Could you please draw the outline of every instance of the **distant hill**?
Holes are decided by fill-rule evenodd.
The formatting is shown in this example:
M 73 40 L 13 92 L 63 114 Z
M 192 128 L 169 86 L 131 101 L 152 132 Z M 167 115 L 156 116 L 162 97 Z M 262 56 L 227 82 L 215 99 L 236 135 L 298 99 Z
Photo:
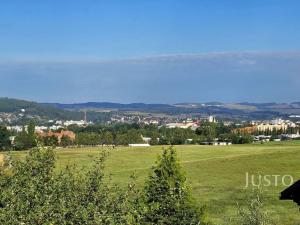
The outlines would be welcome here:
M 168 109 L 172 109 L 176 108 L 175 106 L 166 104 L 153 104 L 137 103 L 123 104 L 119 103 L 103 102 L 88 102 L 86 103 L 78 103 L 70 104 L 50 103 L 43 103 L 43 105 L 50 106 L 62 109 L 108 109 L 129 110 L 154 110 L 156 109 L 161 110 Z
M 214 115 L 218 117 L 231 119 L 270 119 L 276 117 L 286 117 L 292 114 L 300 114 L 300 102 L 288 103 L 247 103 L 249 102 L 235 103 L 209 102 L 205 103 L 180 103 L 172 105 L 170 104 L 156 104 L 134 103 L 127 104 L 106 102 L 93 102 L 69 104 L 53 103 L 40 103 L 16 99 L 4 98 L 0 98 L 0 112 L 16 113 L 20 113 L 22 109 L 25 109 L 27 115 L 39 117 L 45 119 L 59 119 L 64 120 L 68 119 L 79 120 L 83 118 L 83 110 L 89 110 L 89 120 L 96 121 L 108 121 L 112 113 L 140 112 L 147 113 L 156 113 L 172 115 L 178 115 L 183 114 L 203 116 L 208 115 Z
M 23 100 L 8 98 L 0 98 L 0 112 L 9 113 L 14 113 L 16 114 L 21 113 L 21 110 L 25 109 L 25 115 L 32 116 L 36 116 L 40 118 L 47 119 L 76 119 L 83 118 L 83 114 L 79 112 L 74 112 L 68 111 L 61 109 L 59 109 L 50 105 L 46 105 L 35 102 Z
M 126 104 L 106 102 L 89 102 L 85 103 L 65 104 L 54 103 L 50 103 L 44 104 L 61 109 L 74 110 L 81 110 L 85 109 L 94 110 L 108 110 L 124 112 L 125 111 L 132 111 L 152 113 L 163 113 L 175 115 L 182 114 L 214 115 L 225 118 L 255 119 L 268 119 L 276 117 L 284 116 L 288 116 L 290 114 L 300 113 L 300 108 L 295 107 L 297 103 L 287 104 L 289 103 L 247 103 L 249 102 L 235 103 L 209 102 L 203 103 L 180 103 L 172 105 L 170 104 L 154 104 L 136 103 Z

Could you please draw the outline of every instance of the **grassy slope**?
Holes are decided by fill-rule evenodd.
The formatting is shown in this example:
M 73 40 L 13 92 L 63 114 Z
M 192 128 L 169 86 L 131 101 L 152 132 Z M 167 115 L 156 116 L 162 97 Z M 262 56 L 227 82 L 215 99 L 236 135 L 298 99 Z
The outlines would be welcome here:
M 178 154 L 188 177 L 188 181 L 193 189 L 193 193 L 199 204 L 203 204 L 207 205 L 210 216 L 216 224 L 224 224 L 231 217 L 236 217 L 236 205 L 237 201 L 242 201 L 251 191 L 244 188 L 245 184 L 245 173 L 256 174 L 284 175 L 286 174 L 293 175 L 295 179 L 300 179 L 300 143 L 293 142 L 291 143 L 286 143 L 255 145 L 215 146 L 177 146 Z M 107 173 L 111 173 L 114 181 L 124 185 L 128 182 L 130 174 L 134 173 L 138 176 L 138 183 L 142 184 L 149 172 L 149 169 L 155 161 L 157 156 L 161 151 L 161 147 L 141 148 L 135 148 L 121 147 L 110 151 L 110 156 L 107 161 L 106 166 Z M 285 187 L 281 186 L 273 187 L 264 187 L 264 193 L 267 206 L 274 218 L 280 220 L 280 224 L 292 225 L 293 224 L 298 224 L 300 217 L 297 206 L 291 202 L 278 201 L 279 194 Z M 63 167 L 68 164 L 75 164 L 86 167 L 91 165 L 92 160 L 99 154 L 99 150 L 92 148 L 84 149 L 66 149 L 58 151 L 58 169 Z M 19 156 L 21 153 L 13 153 Z

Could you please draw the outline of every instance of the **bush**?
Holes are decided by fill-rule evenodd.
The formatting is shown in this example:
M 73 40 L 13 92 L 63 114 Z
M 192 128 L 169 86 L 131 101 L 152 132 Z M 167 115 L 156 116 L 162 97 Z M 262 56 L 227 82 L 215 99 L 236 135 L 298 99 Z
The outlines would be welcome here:
M 247 200 L 245 209 L 243 208 L 238 205 L 238 213 L 240 220 L 241 221 L 239 221 L 241 225 L 274 225 L 274 223 L 269 217 L 268 213 L 264 210 L 264 206 L 262 201 L 261 200 L 261 193 L 257 191 L 253 193 L 253 197 L 248 200 Z
M 155 167 L 153 167 L 152 172 L 146 184 L 145 189 L 144 203 L 146 207 L 146 211 L 143 219 L 145 224 L 158 224 L 171 225 L 175 224 L 177 225 L 200 224 L 204 224 L 203 209 L 199 209 L 196 205 L 193 198 L 192 198 L 190 190 L 186 183 L 186 178 L 179 163 L 175 150 L 172 147 L 164 150 L 162 155 L 158 160 Z
M 203 209 L 199 209 L 191 196 L 190 190 L 186 183 L 186 178 L 180 167 L 175 150 L 171 148 L 164 151 L 147 182 L 144 189 L 140 190 L 136 188 L 134 180 L 130 182 L 127 188 L 122 189 L 112 183 L 104 174 L 104 163 L 108 153 L 103 152 L 94 163 L 93 167 L 85 172 L 81 172 L 72 167 L 67 167 L 60 172 L 55 172 L 55 155 L 53 149 L 37 147 L 30 150 L 24 161 L 11 162 L 12 167 L 8 174 L 2 173 L 0 167 L 0 225 L 18 225 L 22 224 L 35 225 L 67 224 L 72 225 L 98 225 L 102 224 L 107 225 L 138 225 L 142 224 L 153 225 L 161 224 L 168 225 L 188 225 L 205 224 Z
M 33 148 L 29 153 L 25 160 L 13 163 L 13 168 L 9 176 L 2 175 L 0 182 L 0 225 L 39 224 L 88 224 L 92 225 L 97 224 L 137 224 L 135 214 L 127 209 L 134 209 L 134 204 L 128 199 L 131 195 L 132 189 L 121 191 L 120 188 L 105 181 L 105 177 L 103 172 L 104 160 L 106 156 L 104 153 L 95 163 L 93 168 L 85 173 L 78 173 L 73 169 L 68 167 L 59 173 L 54 173 L 55 157 L 52 149 Z

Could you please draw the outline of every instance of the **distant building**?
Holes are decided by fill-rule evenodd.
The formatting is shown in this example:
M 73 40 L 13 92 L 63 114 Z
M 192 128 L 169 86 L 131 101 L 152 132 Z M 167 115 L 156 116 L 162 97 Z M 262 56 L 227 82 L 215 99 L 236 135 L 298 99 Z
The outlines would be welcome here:
M 69 121 L 65 121 L 63 124 L 66 126 L 74 125 L 81 126 L 85 126 L 87 123 L 86 124 L 85 120 L 76 121 L 70 120 Z
M 256 135 L 258 136 L 254 136 L 254 141 L 259 142 L 257 141 L 268 142 L 270 141 L 272 136 L 270 135 Z
M 201 142 L 202 145 L 210 145 L 219 146 L 223 146 L 232 145 L 232 142 L 220 142 L 214 141 L 216 142 Z
M 233 130 L 234 133 L 247 134 L 252 134 L 256 132 L 257 130 L 255 126 L 250 127 L 249 125 L 249 127 L 245 127 L 239 128 Z
M 63 125 L 63 121 L 59 121 L 61 120 L 57 121 L 54 123 L 58 125 Z
M 40 132 L 48 129 L 48 127 L 44 126 L 35 126 L 35 130 L 36 132 Z
M 217 121 L 215 117 L 213 116 L 208 116 L 207 121 L 211 123 L 216 123 Z
M 190 138 L 185 140 L 187 141 L 185 142 L 189 143 L 193 142 L 193 139 Z
M 280 135 L 281 139 L 296 139 L 300 138 L 300 136 L 299 131 L 295 134 L 284 134 Z
M 146 144 L 129 144 L 129 147 L 150 147 L 150 144 L 144 143 Z
M 189 122 L 187 123 L 172 123 L 166 124 L 166 127 L 169 128 L 180 128 L 185 129 L 192 128 L 190 129 L 195 130 L 200 126 L 197 123 L 193 122 Z
M 293 118 L 300 118 L 300 115 L 291 115 L 288 117 Z
M 10 136 L 9 139 L 12 145 L 14 145 L 16 136 Z
M 157 124 L 155 125 L 159 124 L 159 121 L 155 120 L 151 120 L 150 119 L 149 124 Z
M 17 126 L 8 126 L 7 129 L 11 131 L 20 132 L 23 130 L 23 126 L 15 125 Z M 26 131 L 26 127 L 25 125 L 25 129 Z
M 152 138 L 150 137 L 145 137 L 141 136 L 141 137 L 144 142 L 149 144 Z
M 252 121 L 251 124 L 252 126 L 243 127 L 235 129 L 234 132 L 236 133 L 249 134 L 253 134 L 258 131 L 259 132 L 274 131 L 285 131 L 289 128 L 296 128 L 297 126 L 297 124 L 289 120 L 284 120 L 279 118 L 271 121 Z
M 63 128 L 63 126 L 57 125 L 53 125 L 48 128 L 51 130 L 57 130 Z
M 256 126 L 255 127 L 257 131 L 264 131 L 262 132 L 266 131 L 279 130 L 283 130 L 283 131 L 287 130 L 288 126 L 288 125 L 284 123 L 279 123 L 281 124 L 260 124 Z
M 231 121 L 223 121 L 224 126 L 229 126 L 233 125 L 233 122 Z

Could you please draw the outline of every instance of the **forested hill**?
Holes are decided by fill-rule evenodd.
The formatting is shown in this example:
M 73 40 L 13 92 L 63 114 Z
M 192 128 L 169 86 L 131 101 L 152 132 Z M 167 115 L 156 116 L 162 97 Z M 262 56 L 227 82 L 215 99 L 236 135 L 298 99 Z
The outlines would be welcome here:
M 176 115 L 183 114 L 214 115 L 218 117 L 228 118 L 257 119 L 267 119 L 284 116 L 295 113 L 300 113 L 300 109 L 296 103 L 289 104 L 285 103 L 281 104 L 273 103 L 226 103 L 218 102 L 196 103 L 181 103 L 170 105 L 172 104 L 156 104 L 134 103 L 127 104 L 106 102 L 88 102 L 86 103 L 65 104 L 55 103 L 45 103 L 45 105 L 55 107 L 59 109 L 70 110 L 81 110 L 85 109 L 90 110 L 107 110 L 124 112 L 125 111 L 130 111 L 152 113 L 160 113 Z
M 197 103 L 164 104 L 154 104 L 136 103 L 126 104 L 106 102 L 92 102 L 71 104 L 49 103 L 39 103 L 30 101 L 7 98 L 0 98 L 0 113 L 4 112 L 17 114 L 21 113 L 21 109 L 25 109 L 25 114 L 27 117 L 34 116 L 46 119 L 50 119 L 69 120 L 67 119 L 80 120 L 84 118 L 82 110 L 88 110 L 89 112 L 88 119 L 95 122 L 106 121 L 110 119 L 111 114 L 115 113 L 132 112 L 139 112 L 154 113 L 174 115 L 186 114 L 209 115 L 214 115 L 221 118 L 254 119 L 270 119 L 278 117 L 286 117 L 290 115 L 300 115 L 300 102 L 288 103 L 250 103 L 246 102 L 242 103 L 223 103 L 219 102 Z
M 83 113 L 81 112 L 74 112 L 61 109 L 48 105 L 45 105 L 35 102 L 23 100 L 8 98 L 0 98 L 0 113 L 13 113 L 17 114 L 22 113 L 23 108 L 25 111 L 24 115 L 25 114 L 29 116 L 37 116 L 41 118 L 48 119 L 82 119 L 83 117 Z
M 147 110 L 151 111 L 155 110 L 160 111 L 171 111 L 177 109 L 177 107 L 173 105 L 165 104 L 153 104 L 137 103 L 121 104 L 123 103 L 102 102 L 88 102 L 86 103 L 77 103 L 71 104 L 51 103 L 44 103 L 44 105 L 49 105 L 57 108 L 64 109 L 85 109 L 89 108 L 90 109 L 108 109 L 121 110 L 125 111 L 128 110 L 147 111 Z

